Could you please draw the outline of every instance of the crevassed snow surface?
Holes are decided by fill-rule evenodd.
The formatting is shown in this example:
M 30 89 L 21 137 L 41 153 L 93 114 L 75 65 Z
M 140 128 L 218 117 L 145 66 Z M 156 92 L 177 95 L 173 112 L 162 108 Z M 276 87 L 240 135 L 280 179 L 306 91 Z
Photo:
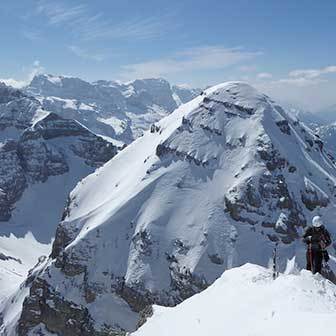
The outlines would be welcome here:
M 154 306 L 154 315 L 136 332 L 131 336 L 187 336 L 223 335 L 246 336 L 293 336 L 301 335 L 310 336 L 334 334 L 336 314 L 336 286 L 318 275 L 313 275 L 309 272 L 304 270 L 297 274 L 282 274 L 274 281 L 270 270 L 251 264 L 246 265 L 226 271 L 214 284 L 201 293 L 196 295 L 173 308 Z

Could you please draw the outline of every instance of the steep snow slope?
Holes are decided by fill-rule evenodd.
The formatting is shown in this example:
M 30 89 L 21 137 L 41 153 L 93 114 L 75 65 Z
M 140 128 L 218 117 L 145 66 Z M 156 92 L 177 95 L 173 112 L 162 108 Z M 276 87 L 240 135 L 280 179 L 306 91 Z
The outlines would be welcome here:
M 304 335 L 309 336 L 334 334 L 334 323 L 336 316 L 336 287 L 332 284 L 318 275 L 314 276 L 309 272 L 303 271 L 297 274 L 282 274 L 274 282 L 270 270 L 255 265 L 247 264 L 246 265 L 227 271 L 208 289 L 173 308 L 154 306 L 154 314 L 145 325 L 132 335 L 137 336 L 177 336 L 232 335 L 239 336 L 254 335 L 263 336 Z
M 44 244 L 37 242 L 34 236 L 29 231 L 24 238 L 18 238 L 13 235 L 7 236 L 0 236 L 0 303 L 3 297 L 8 297 L 16 289 L 18 284 L 25 280 L 28 270 L 34 267 L 41 255 L 46 255 L 50 254 L 51 244 Z
M 183 103 L 197 96 L 197 90 L 172 88 L 168 82 L 162 79 L 147 79 L 124 83 L 101 80 L 93 83 L 89 83 L 78 78 L 47 75 L 37 75 L 26 89 L 28 93 L 32 94 L 40 100 L 45 108 L 67 118 L 74 118 L 96 133 L 127 143 L 142 135 L 152 123 L 156 122 L 177 108 L 177 102 Z M 181 98 L 177 95 L 181 94 Z
M 231 82 L 212 87 L 161 121 L 101 168 L 78 184 L 71 194 L 63 219 L 58 227 L 51 257 L 36 274 L 36 281 L 26 283 L 31 292 L 23 305 L 23 312 L 19 321 L 19 335 L 24 335 L 34 326 L 43 325 L 50 331 L 66 335 L 94 335 L 107 328 L 114 330 L 135 330 L 138 313 L 153 303 L 171 306 L 210 286 L 226 269 L 248 262 L 267 265 L 275 243 L 279 243 L 280 264 L 297 253 L 299 265 L 304 266 L 304 252 L 300 237 L 302 230 L 315 214 L 322 214 L 331 232 L 335 235 L 335 228 L 330 225 L 335 216 L 335 166 L 323 150 L 323 143 L 304 125 L 288 116 L 286 112 L 269 98 L 246 84 Z

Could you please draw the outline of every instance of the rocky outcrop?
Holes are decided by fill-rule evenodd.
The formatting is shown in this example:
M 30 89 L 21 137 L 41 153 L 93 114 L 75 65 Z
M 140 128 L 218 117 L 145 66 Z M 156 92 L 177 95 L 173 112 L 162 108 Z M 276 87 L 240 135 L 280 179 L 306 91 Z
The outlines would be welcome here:
M 22 161 L 19 154 L 18 147 L 18 143 L 13 140 L 9 140 L 1 144 L 0 151 L 0 163 L 1 161 L 0 170 L 0 221 L 6 221 L 10 218 L 12 210 L 16 202 L 21 196 L 27 185 L 27 181 L 25 171 L 22 165 Z
M 2 83 L 0 83 L 0 130 L 3 130 L 9 127 L 14 127 L 20 130 L 22 130 L 32 125 L 32 121 L 36 115 L 40 112 L 41 106 L 37 99 L 28 96 L 21 91 L 13 88 L 9 87 Z
M 26 336 L 32 328 L 42 324 L 46 327 L 47 331 L 64 336 L 91 336 L 96 335 L 87 308 L 76 305 L 74 302 L 69 302 L 64 299 L 61 294 L 56 291 L 45 281 L 39 278 L 36 278 L 31 285 L 29 296 L 24 300 L 22 312 L 17 328 L 18 336 Z

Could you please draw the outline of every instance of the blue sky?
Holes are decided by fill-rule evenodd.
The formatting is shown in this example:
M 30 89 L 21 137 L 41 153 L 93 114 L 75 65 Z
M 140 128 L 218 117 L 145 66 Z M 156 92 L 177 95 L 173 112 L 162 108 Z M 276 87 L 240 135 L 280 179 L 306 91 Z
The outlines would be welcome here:
M 126 80 L 149 77 L 164 77 L 174 83 L 186 83 L 192 86 L 202 87 L 227 80 L 245 80 L 281 100 L 296 103 L 312 110 L 335 104 L 334 91 L 336 83 L 336 0 L 317 1 L 303 0 L 242 0 L 228 1 L 172 0 L 168 1 L 152 0 L 125 0 L 121 1 L 107 0 L 84 1 L 26 0 L 15 1 L 3 0 L 0 4 L 1 49 L 0 58 L 0 77 L 8 83 L 19 86 L 27 82 L 35 73 L 42 72 L 77 76 L 90 81 L 98 79 L 115 79 Z

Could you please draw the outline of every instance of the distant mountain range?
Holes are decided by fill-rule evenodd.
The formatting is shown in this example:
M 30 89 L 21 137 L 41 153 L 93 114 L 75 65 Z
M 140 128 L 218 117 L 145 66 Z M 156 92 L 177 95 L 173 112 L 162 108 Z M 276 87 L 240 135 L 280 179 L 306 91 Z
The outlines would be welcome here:
M 124 83 L 102 80 L 92 83 L 77 78 L 47 75 L 39 75 L 34 78 L 25 91 L 40 101 L 44 109 L 54 112 L 63 117 L 75 119 L 97 134 L 104 135 L 120 143 L 128 144 L 141 135 L 151 124 L 156 122 L 173 111 L 180 105 L 189 101 L 198 95 L 201 90 L 197 89 L 189 89 L 184 86 L 171 86 L 165 79 L 147 79 Z

